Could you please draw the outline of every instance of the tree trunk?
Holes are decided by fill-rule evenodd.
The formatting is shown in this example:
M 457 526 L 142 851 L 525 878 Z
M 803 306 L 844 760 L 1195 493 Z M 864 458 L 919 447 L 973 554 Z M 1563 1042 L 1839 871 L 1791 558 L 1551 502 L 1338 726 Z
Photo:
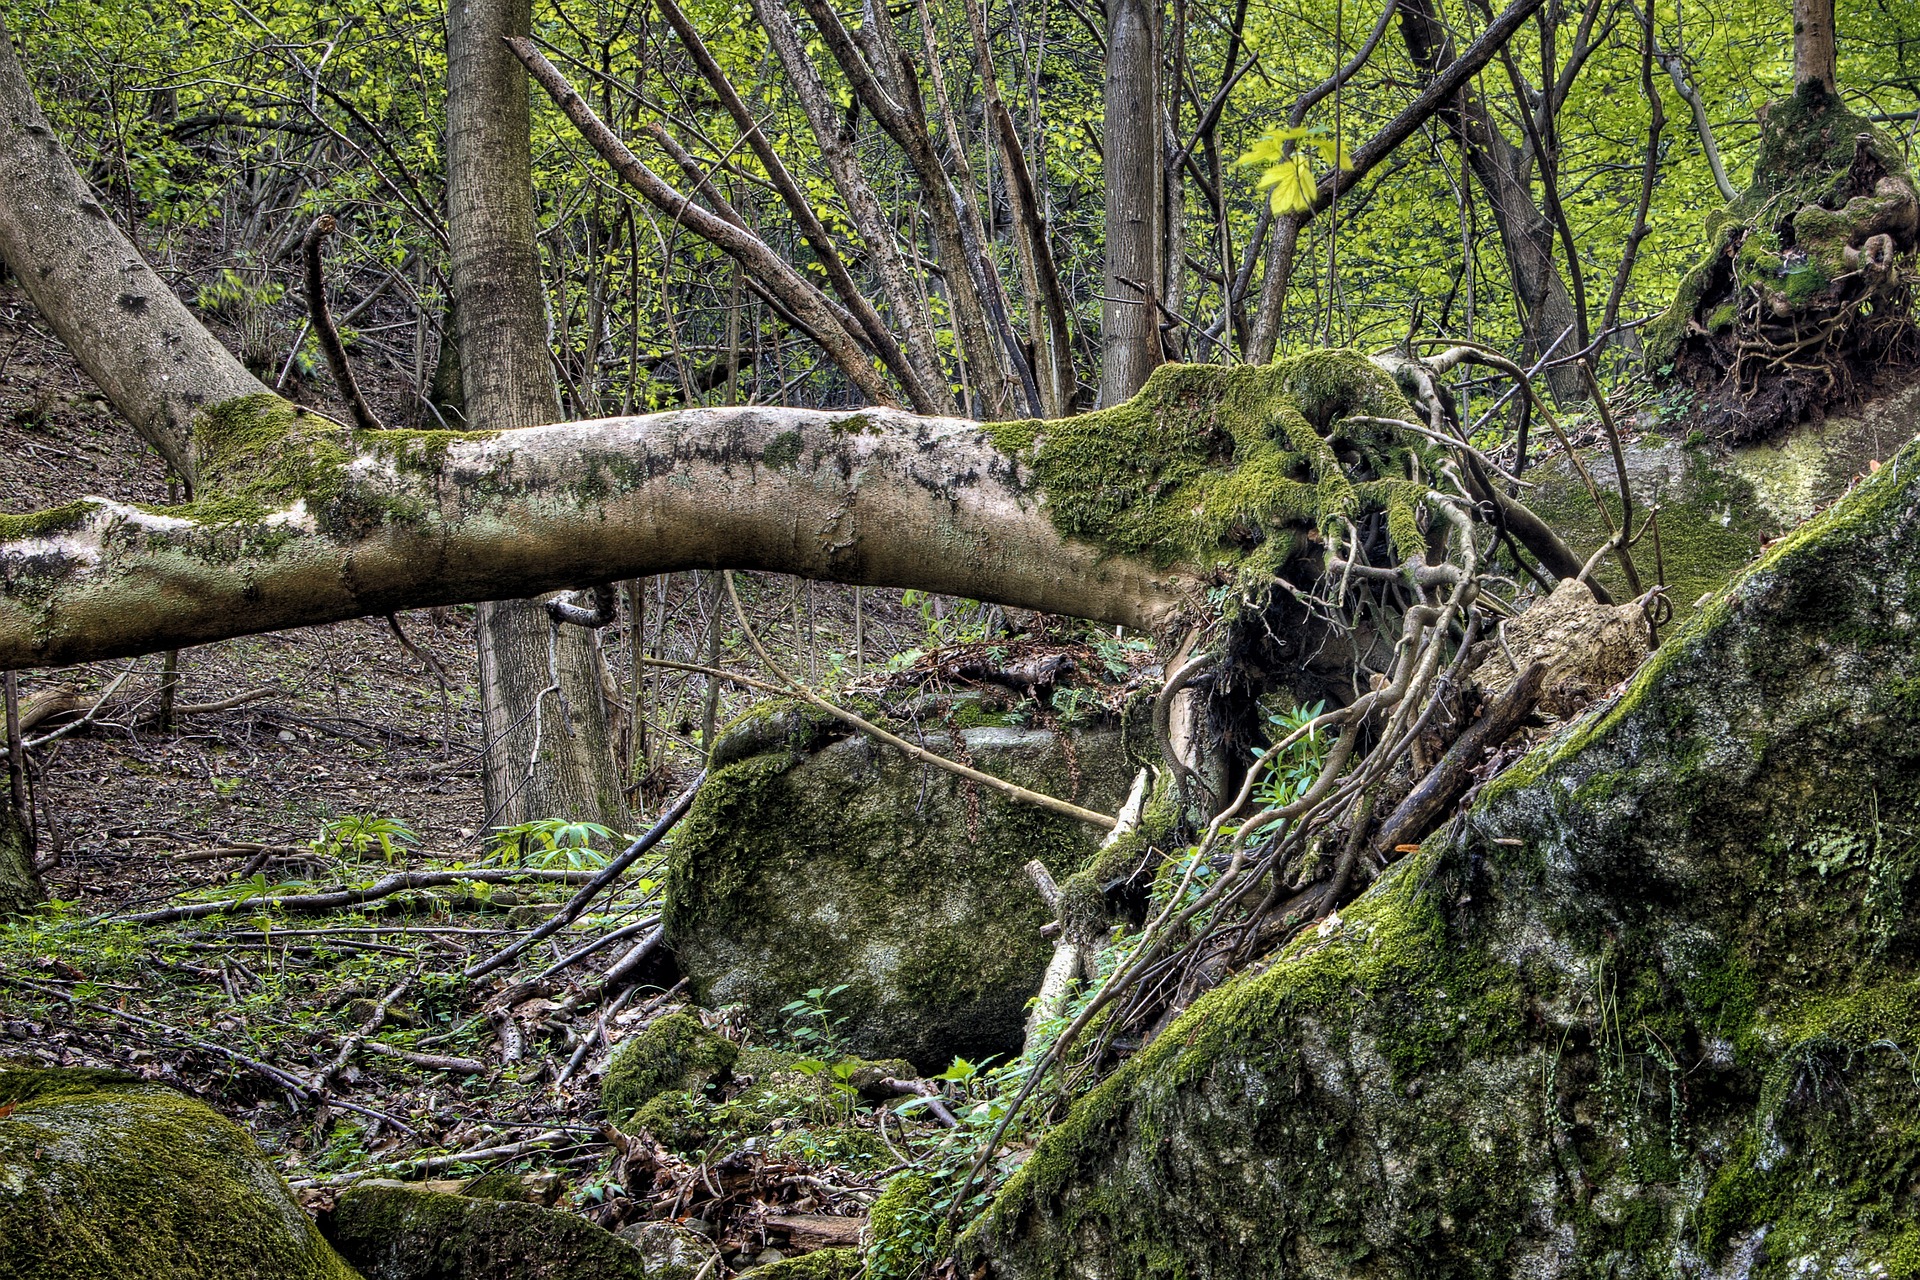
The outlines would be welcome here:
M 1837 91 L 1837 54 L 1834 24 L 1836 0 L 1793 0 L 1794 32 L 1794 79 L 1797 86 L 1817 81 L 1830 96 Z
M 527 79 L 503 38 L 529 34 L 530 0 L 458 0 L 448 12 L 448 208 L 452 287 L 464 405 L 469 422 L 498 430 L 551 423 L 559 416 L 545 332 L 544 292 L 536 243 Z M 619 830 L 627 825 L 597 673 L 597 632 L 575 627 L 562 627 L 557 637 L 541 601 L 518 600 L 482 604 L 476 612 L 484 732 L 488 746 L 485 779 L 488 822 L 502 826 L 547 817 L 594 820 Z
M 79 176 L 37 104 L 4 22 L 0 22 L 0 235 L 0 257 L 12 267 L 32 301 L 102 391 L 183 479 L 195 481 L 189 438 L 196 416 L 209 405 L 267 389 L 199 323 L 118 229 Z M 93 340 L 76 344 L 67 337 L 85 327 Z
M 0 920 L 25 911 L 46 900 L 46 893 L 35 870 L 35 852 L 33 840 L 25 822 L 5 797 L 0 795 Z
M 297 472 L 293 489 L 278 493 L 245 471 L 201 464 L 233 487 L 210 489 L 206 515 L 163 515 L 104 499 L 84 499 L 35 515 L 0 518 L 0 669 L 66 665 L 362 616 L 694 569 L 766 570 L 860 585 L 907 587 L 1159 632 L 1206 597 L 1204 569 L 1177 563 L 1164 567 L 1060 534 L 1036 475 L 972 421 L 920 418 L 897 410 L 701 409 L 463 436 L 391 431 L 354 442 L 336 425 L 265 396 L 228 406 L 228 415 L 254 414 L 245 433 L 273 439 L 259 467 L 310 451 L 338 459 Z
M 1486 194 L 1510 269 L 1528 354 L 1537 359 L 1576 323 L 1576 310 L 1554 258 L 1555 228 L 1533 199 L 1531 172 L 1535 158 L 1505 137 L 1484 97 L 1464 86 L 1440 113 Z M 1455 47 L 1433 0 L 1406 0 L 1401 7 L 1401 28 L 1412 62 L 1429 76 L 1439 74 L 1455 60 Z M 1584 380 L 1577 365 L 1569 363 L 1546 373 L 1554 397 L 1564 402 L 1585 399 Z M 1578 349 L 1561 343 L 1562 354 Z
M 1164 360 L 1159 337 L 1157 304 L 1165 274 L 1165 185 L 1162 179 L 1162 132 L 1159 84 L 1159 13 L 1157 0 L 1107 0 L 1108 44 L 1104 85 L 1104 144 L 1106 261 L 1103 279 L 1102 328 L 1103 360 L 1098 402 L 1102 408 L 1125 401 L 1142 387 L 1151 371 Z

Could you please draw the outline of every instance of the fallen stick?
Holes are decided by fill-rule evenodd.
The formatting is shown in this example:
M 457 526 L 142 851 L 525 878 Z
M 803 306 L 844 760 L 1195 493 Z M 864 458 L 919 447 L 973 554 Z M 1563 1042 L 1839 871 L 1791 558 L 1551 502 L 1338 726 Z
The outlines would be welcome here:
M 83 1008 L 129 1025 L 149 1029 L 180 1044 L 222 1057 L 259 1074 L 288 1091 L 297 1100 L 316 1100 L 380 1120 L 411 1136 L 417 1136 L 417 1132 L 396 1117 L 313 1089 L 296 1075 L 218 1044 L 204 1040 L 164 1023 L 93 1002 L 76 1000 L 70 994 L 0 970 L 0 981 L 8 981 L 64 1000 L 73 1007 Z
M 523 881 L 578 884 L 591 880 L 590 872 L 518 870 L 470 870 L 454 872 L 399 872 L 388 876 L 363 889 L 344 889 L 333 892 L 253 898 L 235 901 L 203 902 L 126 916 L 111 917 L 123 923 L 153 924 L 193 919 L 244 909 L 254 911 L 277 909 L 292 912 L 323 912 L 361 905 L 412 889 L 442 887 L 463 882 L 496 884 Z
M 365 1040 L 362 1045 L 363 1050 L 376 1055 L 393 1058 L 416 1066 L 465 1074 L 485 1074 L 488 1069 L 486 1064 L 477 1060 L 458 1056 L 427 1054 L 401 1048 L 373 1040 Z
M 599 986 L 599 994 L 603 999 L 611 992 L 630 981 L 664 939 L 664 927 L 656 926 L 607 970 Z
M 1478 720 L 1468 727 L 1433 768 L 1385 820 L 1374 840 L 1374 850 L 1381 864 L 1392 861 L 1399 846 L 1416 843 L 1437 828 L 1447 809 L 1459 800 L 1473 782 L 1472 770 L 1481 763 L 1487 749 L 1501 745 L 1533 710 L 1541 695 L 1547 667 L 1536 660 L 1517 676 L 1511 685 L 1491 699 Z
M 462 976 L 470 981 L 511 962 L 536 943 L 563 928 L 584 911 L 589 902 L 663 838 L 689 810 L 707 775 L 703 769 L 688 788 L 679 795 L 649 830 L 634 841 L 626 850 L 590 879 L 586 884 L 559 912 L 512 944 L 466 969 Z
M 559 959 L 534 977 L 533 981 L 541 981 L 582 960 L 604 947 L 633 936 L 660 924 L 660 916 L 654 915 L 603 935 Z
M 384 1021 L 391 1005 L 404 993 L 415 978 L 410 973 L 384 995 L 357 1031 L 346 1039 L 331 1062 L 311 1078 L 312 1088 L 317 1092 L 324 1092 L 332 1080 L 346 1065 L 354 1053 Z

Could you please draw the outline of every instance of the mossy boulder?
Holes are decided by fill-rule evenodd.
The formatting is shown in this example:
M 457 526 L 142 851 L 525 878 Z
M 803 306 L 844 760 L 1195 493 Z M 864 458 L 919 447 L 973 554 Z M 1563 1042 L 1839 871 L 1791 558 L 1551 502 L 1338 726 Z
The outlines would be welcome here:
M 110 1071 L 11 1068 L 0 1063 L 0 1275 L 17 1280 L 350 1280 L 356 1274 L 324 1240 L 246 1131 L 204 1105 L 171 1090 Z
M 886 1077 L 913 1078 L 915 1069 L 903 1060 L 875 1063 L 846 1058 L 830 1065 L 794 1054 L 757 1046 L 740 1052 L 731 1077 L 723 1089 L 698 1088 L 661 1092 L 639 1108 L 623 1127 L 648 1133 L 670 1150 L 691 1158 L 703 1158 L 753 1144 L 768 1153 L 793 1155 L 805 1161 L 831 1160 L 835 1165 L 861 1172 L 873 1172 L 893 1166 L 898 1159 L 875 1129 L 859 1124 L 861 1108 L 898 1101 L 892 1090 L 879 1085 Z
M 1213 992 L 1068 1113 L 970 1230 L 963 1247 L 996 1278 L 1560 1276 L 1909 1276 L 1920 1274 L 1920 1102 L 1912 1067 L 1920 1048 L 1920 445 L 1912 445 L 1834 507 L 1781 541 L 1652 658 L 1618 699 L 1575 722 L 1489 786 L 1457 837 L 1434 837 L 1325 928 L 1308 931 L 1270 964 Z
M 1718 590 L 1757 556 L 1767 542 L 1800 524 L 1840 496 L 1856 480 L 1920 433 L 1920 382 L 1879 397 L 1851 411 L 1797 426 L 1764 441 L 1727 447 L 1701 442 L 1629 442 L 1622 450 L 1636 508 L 1636 529 L 1641 528 L 1650 509 L 1658 508 L 1658 551 L 1652 532 L 1639 539 L 1633 553 L 1644 586 L 1651 585 L 1656 568 L 1663 566 L 1675 622 L 1690 617 L 1702 596 Z M 1559 532 L 1575 554 L 1585 559 L 1609 536 L 1585 483 L 1563 454 L 1558 453 L 1527 472 L 1526 503 Z M 1581 450 L 1581 459 L 1601 493 L 1616 528 L 1619 517 L 1618 479 L 1610 450 L 1598 447 Z M 1618 599 L 1627 599 L 1628 587 L 1614 557 L 1608 556 L 1598 573 L 1599 582 Z
M 522 1202 L 482 1199 L 396 1186 L 358 1186 L 347 1190 L 321 1224 L 329 1240 L 369 1280 L 692 1280 L 692 1266 L 661 1267 L 650 1264 L 648 1254 L 626 1240 L 574 1214 Z
M 815 719 L 796 724 L 772 745 L 742 756 L 725 740 L 715 748 L 716 767 L 675 842 L 666 887 L 665 925 L 669 941 L 701 1001 L 710 1007 L 739 1003 L 758 1027 L 781 1030 L 790 1020 L 781 1010 L 810 991 L 846 987 L 827 1001 L 832 1049 L 872 1058 L 903 1058 L 938 1071 L 956 1055 L 977 1058 L 1018 1048 L 1025 1005 L 1036 991 L 1051 949 L 1039 932 L 1050 916 L 1022 867 L 1037 857 L 1059 878 L 1072 873 L 1095 852 L 1101 832 L 1090 826 L 1013 800 Z M 1110 814 L 1123 802 L 1133 771 L 1119 731 L 1073 731 L 1070 739 L 1044 728 L 929 726 L 917 730 L 929 747 L 1001 778 Z M 767 714 L 735 731 L 760 746 Z
M 602 1098 L 610 1121 L 621 1126 L 655 1097 L 671 1091 L 703 1092 L 709 1085 L 724 1081 L 740 1050 L 733 1042 L 706 1030 L 696 1015 L 684 1012 L 657 1019 L 637 1035 L 622 1042 L 611 1058 L 602 1083 Z
M 860 1255 L 855 1249 L 829 1248 L 803 1254 L 741 1273 L 741 1280 L 856 1280 L 863 1272 Z
M 1690 617 L 1702 595 L 1719 589 L 1758 555 L 1765 543 L 1811 512 L 1788 515 L 1771 509 L 1757 498 L 1753 481 L 1727 461 L 1726 451 L 1710 445 L 1664 442 L 1656 445 L 1628 443 L 1623 450 L 1627 477 L 1634 498 L 1636 530 L 1658 508 L 1658 554 L 1652 532 L 1638 541 L 1632 552 L 1643 590 L 1654 585 L 1656 570 L 1663 568 L 1676 622 Z M 1535 485 L 1522 499 L 1558 533 L 1576 557 L 1585 560 L 1611 536 L 1583 479 L 1562 452 L 1530 469 L 1524 477 Z M 1611 452 L 1602 447 L 1582 450 L 1581 459 L 1606 504 L 1613 529 L 1620 519 L 1619 483 Z M 1633 598 L 1616 558 L 1609 555 L 1595 576 L 1617 602 Z

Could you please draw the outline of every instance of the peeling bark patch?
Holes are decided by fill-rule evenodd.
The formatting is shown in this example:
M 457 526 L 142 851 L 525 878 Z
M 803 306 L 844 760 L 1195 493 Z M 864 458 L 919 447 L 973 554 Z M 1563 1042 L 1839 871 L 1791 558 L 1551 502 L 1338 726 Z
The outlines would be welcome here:
M 129 314 L 136 315 L 145 314 L 148 309 L 148 301 L 145 296 L 131 293 L 121 293 L 116 299 L 116 305 Z

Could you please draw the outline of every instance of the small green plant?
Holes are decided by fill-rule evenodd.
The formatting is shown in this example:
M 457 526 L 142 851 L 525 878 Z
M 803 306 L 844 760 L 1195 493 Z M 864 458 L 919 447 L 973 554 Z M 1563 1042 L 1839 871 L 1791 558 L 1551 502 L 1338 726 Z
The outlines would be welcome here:
M 374 848 L 379 850 L 383 861 L 390 864 L 396 861 L 401 851 L 401 846 L 419 843 L 417 834 L 398 820 L 367 815 L 349 815 L 326 821 L 311 845 L 315 852 L 326 856 L 360 858 Z
M 995 608 L 976 600 L 953 600 L 943 606 L 940 597 L 924 591 L 908 590 L 902 593 L 902 604 L 919 610 L 928 638 L 938 645 L 958 645 L 980 643 L 991 638 L 1001 613 Z
M 1152 653 L 1151 641 L 1141 637 L 1125 638 L 1116 637 L 1102 628 L 1094 631 L 1090 642 L 1110 678 L 1124 681 L 1131 673 L 1134 661 Z
M 828 988 L 817 987 L 809 990 L 800 998 L 785 1005 L 780 1011 L 788 1023 L 788 1036 L 801 1051 L 815 1054 L 821 1057 L 839 1057 L 841 1031 L 848 1019 L 846 1015 L 834 1016 L 830 1001 L 848 989 L 847 983 Z
M 539 819 L 497 829 L 489 838 L 490 861 L 497 861 L 499 865 L 538 868 L 562 866 L 569 870 L 591 870 L 605 867 L 609 857 L 594 847 L 595 840 L 612 841 L 616 836 L 609 828 L 596 823 L 549 819 Z
M 208 888 L 194 895 L 199 900 L 229 902 L 237 906 L 255 898 L 276 897 L 301 893 L 313 890 L 313 882 L 305 880 L 286 880 L 275 883 L 269 881 L 264 872 L 256 873 L 250 878 Z
M 1307 791 L 1319 774 L 1331 743 L 1331 735 L 1315 727 L 1280 754 L 1269 759 L 1272 750 L 1262 753 L 1259 763 L 1266 773 L 1255 791 L 1261 808 L 1277 808 L 1292 803 Z M 1280 743 L 1310 724 L 1325 711 L 1325 702 L 1319 702 L 1309 707 L 1297 707 L 1287 712 L 1269 715 L 1270 736 L 1275 743 Z
M 211 281 L 196 291 L 195 304 L 199 309 L 235 322 L 240 322 L 253 311 L 265 309 L 280 301 L 286 294 L 286 286 L 276 281 L 254 282 L 232 268 L 227 268 Z
M 846 1059 L 832 1063 L 819 1059 L 802 1059 L 791 1064 L 794 1070 L 809 1078 L 823 1078 L 828 1088 L 834 1114 L 829 1119 L 842 1124 L 851 1120 L 858 1100 L 859 1090 L 852 1082 L 852 1077 L 863 1065 L 856 1059 Z

